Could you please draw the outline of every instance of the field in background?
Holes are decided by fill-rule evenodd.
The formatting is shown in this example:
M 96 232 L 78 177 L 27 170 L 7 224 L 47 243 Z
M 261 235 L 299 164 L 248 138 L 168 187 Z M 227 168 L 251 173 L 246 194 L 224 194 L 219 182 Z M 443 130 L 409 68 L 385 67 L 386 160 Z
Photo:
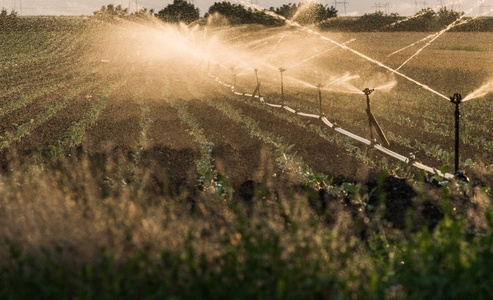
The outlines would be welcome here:
M 453 104 L 342 49 L 333 49 L 300 65 L 296 64 L 334 46 L 294 29 L 253 27 L 211 28 L 168 26 L 161 23 L 107 22 L 84 20 L 77 29 L 0 32 L 0 142 L 2 169 L 0 180 L 0 238 L 5 242 L 0 248 L 0 295 L 93 297 L 99 293 L 130 298 L 156 295 L 186 297 L 248 297 L 259 293 L 267 298 L 340 296 L 354 298 L 369 294 L 382 298 L 431 295 L 457 297 L 473 291 L 479 295 L 488 292 L 491 256 L 491 188 L 493 176 L 493 127 L 491 95 L 462 104 L 462 165 L 471 179 L 471 184 L 461 184 L 415 170 L 326 128 L 321 122 L 290 115 L 247 97 L 237 96 L 215 80 L 231 83 L 236 74 L 236 91 L 252 93 L 256 84 L 253 68 L 257 68 L 263 96 L 272 103 L 281 103 L 279 68 L 287 68 L 284 79 L 285 102 L 292 108 L 318 114 L 318 83 L 326 84 L 344 75 L 359 77 L 323 90 L 323 111 L 329 120 L 356 134 L 369 138 L 366 99 L 360 90 L 390 84 L 394 87 L 371 94 L 373 112 L 390 140 L 390 149 L 405 155 L 412 151 L 420 161 L 442 170 L 453 167 Z M 447 96 L 459 92 L 465 96 L 492 78 L 493 35 L 486 33 L 447 33 L 400 70 L 404 73 Z M 395 68 L 420 47 L 415 47 L 388 58 L 389 54 L 426 36 L 422 33 L 327 33 L 323 33 L 341 43 L 355 39 L 348 46 Z

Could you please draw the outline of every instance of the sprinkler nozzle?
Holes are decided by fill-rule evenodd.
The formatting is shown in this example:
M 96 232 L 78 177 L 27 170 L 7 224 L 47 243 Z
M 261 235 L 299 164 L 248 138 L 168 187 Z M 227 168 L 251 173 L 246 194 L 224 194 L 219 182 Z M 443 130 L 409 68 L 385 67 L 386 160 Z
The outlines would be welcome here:
M 455 172 L 454 177 L 456 180 L 461 181 L 468 183 L 469 182 L 469 178 L 466 176 L 464 171 L 460 170 L 459 170 Z
M 279 71 L 282 73 L 283 72 L 287 70 L 283 68 L 279 68 Z
M 450 96 L 450 101 L 455 104 L 460 104 L 462 100 L 462 97 L 460 93 L 455 93 L 451 98 Z
M 319 84 L 318 84 L 315 86 L 319 89 L 320 89 L 325 85 Z
M 367 96 L 368 96 L 373 92 L 374 92 L 375 89 L 373 89 L 365 88 L 362 92 Z

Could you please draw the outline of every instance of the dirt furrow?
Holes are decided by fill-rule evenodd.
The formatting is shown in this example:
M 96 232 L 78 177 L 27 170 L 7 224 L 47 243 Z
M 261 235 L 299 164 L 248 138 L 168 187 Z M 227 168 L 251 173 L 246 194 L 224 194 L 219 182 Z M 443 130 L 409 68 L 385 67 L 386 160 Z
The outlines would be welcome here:
M 148 134 L 149 137 L 147 145 L 143 150 L 141 154 L 140 166 L 146 169 L 150 175 L 150 179 L 147 185 L 159 194 L 181 194 L 197 184 L 196 161 L 200 158 L 200 154 L 198 146 L 187 132 L 188 127 L 178 118 L 176 110 L 172 107 L 166 99 L 147 99 L 150 113 L 150 118 L 153 122 Z
M 203 102 L 198 100 L 191 100 L 187 102 L 190 112 L 202 125 L 205 134 L 210 141 L 214 143 L 213 154 L 216 167 L 220 174 L 224 175 L 236 190 L 245 182 L 249 180 L 259 182 L 265 174 L 270 174 L 275 173 L 277 168 L 273 154 L 274 150 L 272 146 L 264 144 L 261 140 L 251 137 L 246 129 L 239 124 L 226 117 L 216 109 L 209 106 Z
M 216 101 L 224 101 L 240 109 L 247 115 L 259 121 L 260 128 L 283 136 L 288 143 L 295 144 L 294 150 L 314 171 L 350 179 L 365 180 L 370 175 L 371 171 L 368 166 L 362 163 L 339 147 L 327 141 L 315 133 L 310 132 L 287 121 L 281 119 L 270 113 L 268 108 L 262 109 L 250 106 L 243 101 L 237 101 L 227 97 L 221 97 Z M 243 100 L 248 98 L 237 98 Z M 245 101 L 251 101 L 250 99 Z

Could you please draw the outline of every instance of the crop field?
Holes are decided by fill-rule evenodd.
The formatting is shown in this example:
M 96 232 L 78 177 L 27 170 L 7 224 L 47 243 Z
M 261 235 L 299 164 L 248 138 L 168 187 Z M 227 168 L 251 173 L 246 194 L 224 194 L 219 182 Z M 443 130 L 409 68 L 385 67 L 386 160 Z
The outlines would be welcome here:
M 383 298 L 428 297 L 459 298 L 467 294 L 486 295 L 490 282 L 492 250 L 491 189 L 493 182 L 493 108 L 492 103 L 493 33 L 446 33 L 425 48 L 428 40 L 406 47 L 429 36 L 430 32 L 370 33 L 313 32 L 304 28 L 247 26 L 223 27 L 168 25 L 154 20 L 138 22 L 123 21 L 105 22 L 88 19 L 66 28 L 0 32 L 0 229 L 0 298 L 33 296 L 93 298 L 100 294 L 121 298 L 167 297 L 190 298 L 248 298 L 255 294 L 261 298 L 360 297 Z M 414 161 L 403 162 L 336 130 L 338 126 L 366 141 L 370 139 L 365 88 L 371 89 L 371 111 L 391 144 L 385 148 L 435 169 L 430 173 L 413 166 Z M 443 175 L 454 173 L 454 106 L 448 98 L 457 93 L 462 94 L 460 133 L 460 167 L 471 180 L 467 183 Z

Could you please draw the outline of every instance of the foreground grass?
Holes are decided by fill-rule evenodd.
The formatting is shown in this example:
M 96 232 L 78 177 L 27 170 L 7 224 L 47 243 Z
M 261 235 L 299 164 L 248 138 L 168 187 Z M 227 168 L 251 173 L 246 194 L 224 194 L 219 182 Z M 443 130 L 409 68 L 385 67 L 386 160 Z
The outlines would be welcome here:
M 352 203 L 348 197 L 339 199 L 300 187 L 288 175 L 266 176 L 265 182 L 257 183 L 253 199 L 246 201 L 238 196 L 228 199 L 216 194 L 198 193 L 191 202 L 189 196 L 159 196 L 132 186 L 119 184 L 118 164 L 108 166 L 103 175 L 93 175 L 89 159 L 58 164 L 51 172 L 32 165 L 26 171 L 2 177 L 0 207 L 2 244 L 0 251 L 0 298 L 175 298 L 179 299 L 218 298 L 248 299 L 253 297 L 266 299 L 281 298 L 299 299 L 314 298 L 491 298 L 493 279 L 489 275 L 493 269 L 493 221 L 490 210 L 491 199 L 487 189 L 480 190 L 452 183 L 435 188 L 416 180 L 409 182 L 418 193 L 418 202 L 424 203 L 432 198 L 441 203 L 439 209 L 443 216 L 438 226 L 414 226 L 410 220 L 406 229 L 398 229 L 387 221 L 385 215 L 387 202 L 383 175 L 369 194 L 357 196 L 374 203 L 365 209 Z

